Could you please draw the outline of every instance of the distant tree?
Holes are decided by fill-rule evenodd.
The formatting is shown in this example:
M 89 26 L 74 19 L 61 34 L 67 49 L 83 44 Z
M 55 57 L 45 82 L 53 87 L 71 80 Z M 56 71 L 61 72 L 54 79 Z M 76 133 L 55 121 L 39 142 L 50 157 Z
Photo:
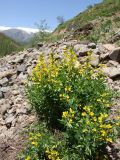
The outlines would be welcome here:
M 88 5 L 87 8 L 88 9 L 90 9 L 94 7 L 92 5 Z
M 48 28 L 49 28 L 45 19 L 40 20 L 40 23 L 35 23 L 35 24 L 39 30 L 38 34 L 37 32 L 37 37 L 39 41 L 45 41 L 47 34 L 47 32 Z
M 65 21 L 63 16 L 57 16 L 57 20 L 59 24 L 63 24 Z
M 50 33 L 48 31 L 49 28 L 45 19 L 42 20 L 41 19 L 39 23 L 35 23 L 35 24 L 39 30 L 39 32 L 35 34 L 34 38 L 32 39 L 31 44 L 32 46 L 36 46 L 37 43 L 41 42 L 45 42 L 48 37 Z

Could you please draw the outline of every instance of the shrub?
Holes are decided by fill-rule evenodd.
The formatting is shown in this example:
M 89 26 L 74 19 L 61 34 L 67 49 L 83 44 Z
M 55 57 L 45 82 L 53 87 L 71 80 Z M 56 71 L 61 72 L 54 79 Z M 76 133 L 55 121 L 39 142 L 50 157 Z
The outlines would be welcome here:
M 83 63 L 79 63 L 76 55 L 72 49 L 66 50 L 65 48 L 64 54 L 62 60 L 58 59 L 55 54 L 50 54 L 47 58 L 41 54 L 38 63 L 34 69 L 32 75 L 29 80 L 30 86 L 28 82 L 27 91 L 28 97 L 33 107 L 36 111 L 38 115 L 41 119 L 47 123 L 47 127 L 53 128 L 52 139 L 46 134 L 37 140 L 38 144 L 36 152 L 40 155 L 34 160 L 43 159 L 50 159 L 55 160 L 59 159 L 68 160 L 66 159 L 75 160 L 87 160 L 85 159 L 94 160 L 108 158 L 104 150 L 107 145 L 111 144 L 114 140 L 117 133 L 117 126 L 119 126 L 119 122 L 117 120 L 109 118 L 110 111 L 110 107 L 112 103 L 113 94 L 110 89 L 106 86 L 105 82 L 105 78 L 101 71 L 101 67 L 97 68 L 92 67 L 89 62 L 90 52 L 86 58 L 86 61 Z M 61 131 L 64 132 L 61 139 L 55 135 L 57 129 L 61 136 Z M 30 154 L 35 152 L 31 150 L 31 145 L 28 150 Z M 55 151 L 51 152 L 52 146 Z M 54 142 L 57 145 L 53 145 L 53 140 Z M 49 157 L 46 157 L 46 152 Z M 47 152 L 44 151 L 48 148 Z M 54 156 L 53 152 L 56 154 Z
M 39 125 L 39 127 L 32 129 L 34 130 L 29 132 L 29 137 L 28 141 L 26 145 L 26 150 L 19 154 L 18 159 L 31 160 L 44 160 L 49 159 L 56 160 L 60 160 L 61 156 L 64 152 L 63 147 L 64 149 L 64 141 L 60 140 L 59 142 L 57 139 L 46 127 L 45 123 L 42 123 L 42 125 Z

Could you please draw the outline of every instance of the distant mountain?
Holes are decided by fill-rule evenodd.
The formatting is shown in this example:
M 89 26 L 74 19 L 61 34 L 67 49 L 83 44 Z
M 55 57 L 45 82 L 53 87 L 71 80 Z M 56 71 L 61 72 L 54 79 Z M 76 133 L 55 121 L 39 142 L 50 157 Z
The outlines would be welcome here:
M 0 32 L 1 32 L 15 41 L 20 43 L 24 43 L 28 42 L 33 38 L 35 33 L 39 32 L 39 30 L 38 29 L 28 28 L 24 28 L 20 27 L 12 28 L 8 27 L 0 26 Z
M 6 55 L 11 54 L 13 52 L 18 51 L 22 49 L 22 46 L 13 40 L 6 36 L 2 33 L 0 33 L 0 57 L 2 57 Z
M 34 33 L 28 33 L 22 30 L 18 29 L 11 29 L 3 31 L 2 32 L 2 33 L 9 37 L 17 42 L 23 43 L 27 42 L 31 41 L 30 40 L 34 35 Z

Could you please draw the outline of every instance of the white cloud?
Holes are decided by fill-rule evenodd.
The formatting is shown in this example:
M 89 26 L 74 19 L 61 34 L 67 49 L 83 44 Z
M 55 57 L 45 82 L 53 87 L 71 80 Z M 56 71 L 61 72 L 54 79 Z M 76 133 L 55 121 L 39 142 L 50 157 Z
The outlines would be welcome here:
M 1 32 L 2 31 L 6 30 L 11 29 L 11 27 L 1 26 L 0 27 Z
M 10 29 L 19 29 L 25 31 L 30 34 L 32 33 L 36 33 L 39 32 L 39 29 L 32 28 L 20 27 L 12 27 L 0 26 L 0 31 L 2 31 Z M 47 30 L 45 31 L 50 32 L 51 32 L 53 31 Z

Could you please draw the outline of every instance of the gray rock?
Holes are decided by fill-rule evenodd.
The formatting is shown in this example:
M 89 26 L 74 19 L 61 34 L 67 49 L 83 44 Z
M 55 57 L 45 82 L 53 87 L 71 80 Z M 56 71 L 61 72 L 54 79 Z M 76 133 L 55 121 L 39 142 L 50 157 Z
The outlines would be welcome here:
M 111 78 L 115 78 L 119 76 L 120 76 L 120 69 L 119 69 L 115 67 L 105 67 L 107 68 L 103 68 L 103 72 L 108 76 Z
M 91 55 L 90 64 L 95 67 L 98 66 L 99 62 L 100 62 L 99 55 L 93 54 Z
M 34 48 L 28 48 L 27 51 L 29 53 L 34 51 Z
M 15 115 L 11 114 L 9 114 L 7 118 L 5 119 L 5 123 L 8 129 L 9 128 L 10 128 L 12 124 L 12 122 L 15 118 Z
M 28 112 L 27 108 L 23 106 L 23 107 L 20 108 L 16 110 L 16 114 L 28 114 Z
M 1 91 L 4 93 L 8 92 L 10 89 L 10 87 L 6 86 L 8 87 L 4 87 L 0 88 L 0 92 Z
M 111 59 L 109 57 L 109 53 L 107 52 L 108 53 L 102 54 L 100 56 L 100 60 L 102 61 Z
M 13 61 L 10 62 L 12 63 L 22 63 L 23 62 L 26 55 L 24 54 L 20 54 L 22 55 L 17 55 Z
M 97 55 L 101 55 L 101 53 L 99 49 L 97 48 L 93 50 L 93 53 Z
M 0 85 L 4 86 L 5 85 L 8 83 L 8 79 L 5 77 L 0 80 Z
M 26 70 L 26 66 L 23 64 L 19 65 L 17 65 L 17 72 L 24 72 Z
M 107 65 L 108 67 L 113 66 L 117 67 L 119 64 L 118 62 L 110 60 L 111 61 L 108 61 Z
M 113 44 L 103 44 L 103 46 L 105 49 L 106 50 L 111 51 L 115 49 L 115 45 Z
M 17 90 L 13 90 L 12 93 L 12 95 L 17 96 L 15 95 L 19 95 L 19 91 Z
M 78 44 L 74 46 L 74 50 L 75 50 L 78 57 L 86 56 L 89 51 L 91 51 L 91 49 L 86 47 L 88 46 L 87 45 L 79 44 Z
M 5 104 L 1 106 L 0 108 L 0 112 L 3 116 L 7 111 L 7 110 L 11 108 L 12 107 L 8 104 Z
M 114 60 L 115 61 L 120 62 L 120 47 L 116 48 L 109 54 L 110 59 Z
M 0 72 L 0 79 L 4 78 L 5 77 L 9 78 L 15 73 L 11 70 L 7 71 L 4 71 Z

